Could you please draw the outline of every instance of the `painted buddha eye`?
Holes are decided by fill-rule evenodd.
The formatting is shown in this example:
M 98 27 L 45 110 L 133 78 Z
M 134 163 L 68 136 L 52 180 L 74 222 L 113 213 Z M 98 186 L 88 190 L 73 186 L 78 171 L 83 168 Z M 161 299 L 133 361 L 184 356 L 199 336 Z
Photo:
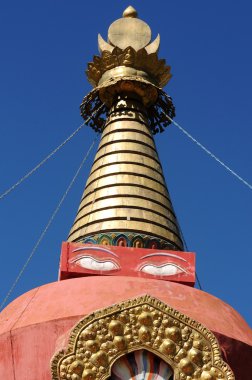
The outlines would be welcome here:
M 110 271 L 119 269 L 119 267 L 116 263 L 111 260 L 99 260 L 94 258 L 90 256 L 82 256 L 78 258 L 76 258 L 70 262 L 72 262 L 86 269 L 97 271 Z
M 140 267 L 139 270 L 145 273 L 158 276 L 168 276 L 175 275 L 181 273 L 186 273 L 186 270 L 175 264 L 169 263 L 168 264 L 164 264 L 159 266 L 152 264 L 145 264 Z

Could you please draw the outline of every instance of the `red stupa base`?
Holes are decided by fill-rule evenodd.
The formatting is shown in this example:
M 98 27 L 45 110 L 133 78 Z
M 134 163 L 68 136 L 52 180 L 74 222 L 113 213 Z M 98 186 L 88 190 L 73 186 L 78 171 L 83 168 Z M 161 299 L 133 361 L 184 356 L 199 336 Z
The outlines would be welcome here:
M 98 309 L 132 298 L 147 294 L 158 298 L 169 305 L 203 324 L 215 334 L 219 341 L 223 354 L 223 359 L 229 363 L 235 374 L 237 380 L 251 380 L 252 366 L 252 331 L 240 315 L 232 308 L 217 298 L 199 290 L 179 284 L 165 281 L 132 277 L 100 276 L 90 276 L 52 283 L 32 290 L 13 301 L 0 315 L 0 378 L 6 380 L 51 380 L 50 367 L 50 361 L 55 352 L 66 346 L 67 337 L 69 332 L 80 319 Z

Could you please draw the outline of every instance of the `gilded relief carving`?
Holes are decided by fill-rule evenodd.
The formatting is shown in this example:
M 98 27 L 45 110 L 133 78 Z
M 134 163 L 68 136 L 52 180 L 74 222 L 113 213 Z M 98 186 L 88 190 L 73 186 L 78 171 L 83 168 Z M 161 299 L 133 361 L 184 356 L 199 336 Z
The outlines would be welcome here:
M 174 370 L 174 380 L 234 380 L 234 375 L 229 367 L 222 359 L 219 346 L 215 337 L 206 327 L 153 297 L 147 295 L 127 301 L 93 313 L 80 321 L 72 331 L 67 349 L 56 354 L 52 361 L 52 380 L 63 380 L 67 379 L 78 380 L 108 379 L 111 374 L 111 368 L 118 358 L 130 352 L 143 349 L 153 353 L 165 361 Z
M 101 56 L 94 56 L 93 62 L 88 63 L 88 70 L 86 71 L 89 81 L 94 87 L 103 82 L 103 74 L 107 71 L 119 67 L 123 67 L 125 68 L 130 67 L 145 73 L 149 74 L 149 80 L 159 87 L 165 86 L 171 78 L 170 70 L 170 66 L 166 66 L 166 63 L 164 59 L 159 59 L 157 53 L 148 54 L 145 48 L 136 51 L 130 45 L 124 49 L 120 49 L 119 47 L 114 47 L 113 51 L 103 51 Z

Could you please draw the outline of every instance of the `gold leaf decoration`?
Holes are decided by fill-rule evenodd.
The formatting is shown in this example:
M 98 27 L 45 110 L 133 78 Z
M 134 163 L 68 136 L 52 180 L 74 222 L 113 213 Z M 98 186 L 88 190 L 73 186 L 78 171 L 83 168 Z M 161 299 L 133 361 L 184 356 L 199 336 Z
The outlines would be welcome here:
M 174 380 L 235 380 L 234 375 L 231 369 L 222 359 L 219 345 L 214 335 L 200 323 L 192 319 L 155 298 L 147 295 L 135 299 L 129 300 L 95 312 L 81 320 L 72 330 L 67 349 L 56 354 L 52 360 L 52 380 L 93 380 L 104 380 L 109 378 L 113 363 L 120 357 L 130 352 L 142 349 L 148 350 L 162 359 L 171 366 L 174 372 Z

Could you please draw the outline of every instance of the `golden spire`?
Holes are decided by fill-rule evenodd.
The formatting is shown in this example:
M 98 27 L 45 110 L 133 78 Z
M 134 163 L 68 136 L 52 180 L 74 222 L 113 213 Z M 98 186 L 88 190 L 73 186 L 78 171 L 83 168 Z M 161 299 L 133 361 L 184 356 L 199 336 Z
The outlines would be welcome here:
M 88 65 L 87 76 L 95 88 L 84 100 L 81 106 L 81 113 L 84 118 L 104 104 L 104 109 L 93 118 L 91 126 L 102 133 L 100 144 L 86 186 L 75 221 L 70 232 L 68 240 L 78 242 L 165 249 L 183 250 L 183 245 L 178 226 L 165 181 L 152 134 L 161 131 L 170 122 L 169 117 L 174 117 L 174 109 L 171 99 L 159 88 L 170 80 L 170 67 L 165 65 L 165 60 L 159 60 L 157 54 L 160 40 L 159 36 L 151 43 L 151 28 L 143 21 L 137 18 L 137 11 L 131 6 L 124 11 L 122 18 L 113 22 L 108 31 L 108 43 L 99 34 L 98 43 L 101 56 L 94 57 L 94 61 Z M 102 112 L 106 114 L 106 120 L 103 120 Z
M 134 18 L 138 17 L 138 14 L 135 8 L 131 6 L 128 6 L 123 13 L 123 17 L 130 17 Z

